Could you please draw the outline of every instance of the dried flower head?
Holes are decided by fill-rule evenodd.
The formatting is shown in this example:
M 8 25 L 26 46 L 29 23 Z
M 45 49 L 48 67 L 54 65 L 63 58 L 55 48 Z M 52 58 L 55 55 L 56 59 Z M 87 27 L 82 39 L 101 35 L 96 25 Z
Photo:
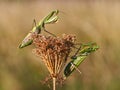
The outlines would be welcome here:
M 73 35 L 68 35 L 64 34 L 62 38 L 50 36 L 45 36 L 41 34 L 33 34 L 33 43 L 34 43 L 36 48 L 34 50 L 35 54 L 36 54 L 41 57 L 42 61 L 44 62 L 48 69 L 48 71 L 49 71 L 52 78 L 57 78 L 64 67 L 66 63 L 68 57 L 72 48 L 73 48 L 75 40 L 75 36 Z

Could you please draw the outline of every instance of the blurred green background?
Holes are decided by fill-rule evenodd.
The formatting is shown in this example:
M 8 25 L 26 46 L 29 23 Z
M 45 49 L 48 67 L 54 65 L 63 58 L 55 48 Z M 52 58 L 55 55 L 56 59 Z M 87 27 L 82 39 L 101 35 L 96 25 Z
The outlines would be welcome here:
M 82 1 L 77 0 L 73 1 L 61 1 L 49 0 L 45 1 L 31 0 L 1 0 L 0 3 L 0 90 L 53 90 L 46 85 L 42 85 L 40 81 L 45 79 L 45 77 L 49 74 L 46 68 L 39 58 L 35 56 L 32 52 L 33 46 L 28 47 L 21 50 L 17 48 L 18 46 L 27 33 L 32 29 L 33 25 L 33 19 L 36 19 L 37 23 L 41 19 L 51 11 L 57 9 L 61 11 L 60 15 L 59 13 L 60 19 L 58 23 L 53 25 L 48 25 L 47 28 L 49 31 L 59 36 L 60 36 L 64 33 L 69 34 L 76 34 L 78 43 L 79 42 L 85 43 L 91 41 L 95 41 L 101 47 L 98 51 L 92 54 L 81 64 L 79 68 L 82 73 L 81 75 L 76 71 L 66 80 L 64 86 L 57 86 L 57 90 L 120 90 L 120 33 L 120 2 L 110 1 Z

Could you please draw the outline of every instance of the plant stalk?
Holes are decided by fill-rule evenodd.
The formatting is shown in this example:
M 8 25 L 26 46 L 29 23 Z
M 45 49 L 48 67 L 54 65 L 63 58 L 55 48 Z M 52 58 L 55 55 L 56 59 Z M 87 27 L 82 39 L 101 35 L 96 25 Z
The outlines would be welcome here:
M 53 90 L 56 90 L 56 79 L 57 78 L 53 77 Z

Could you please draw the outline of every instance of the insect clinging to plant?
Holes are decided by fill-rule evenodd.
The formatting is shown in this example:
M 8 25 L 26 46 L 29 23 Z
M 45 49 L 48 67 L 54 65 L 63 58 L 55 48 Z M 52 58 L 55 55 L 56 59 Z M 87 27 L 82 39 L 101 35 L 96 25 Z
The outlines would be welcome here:
M 38 34 L 42 32 L 40 31 L 43 30 L 48 33 L 54 36 L 56 36 L 45 29 L 45 24 L 52 24 L 57 22 L 59 18 L 58 15 L 59 11 L 57 10 L 55 10 L 53 11 L 45 17 L 36 25 L 36 21 L 34 19 L 35 26 L 33 28 L 27 35 L 23 40 L 21 44 L 20 43 L 19 48 L 23 48 L 32 44 L 33 43 L 32 34 L 34 33 Z
M 85 59 L 89 54 L 95 51 L 99 48 L 97 44 L 96 46 L 96 43 L 92 42 L 91 43 L 83 44 L 81 45 L 75 54 L 71 57 L 71 61 L 67 64 L 64 70 L 64 76 L 66 77 L 70 76 L 72 72 L 76 69 L 79 71 L 78 67 Z

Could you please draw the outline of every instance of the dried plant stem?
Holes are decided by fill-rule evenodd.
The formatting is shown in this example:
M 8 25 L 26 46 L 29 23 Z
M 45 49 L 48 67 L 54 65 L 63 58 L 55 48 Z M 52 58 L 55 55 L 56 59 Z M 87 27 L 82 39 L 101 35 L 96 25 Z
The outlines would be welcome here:
M 56 90 L 56 79 L 57 78 L 53 77 L 53 90 Z

